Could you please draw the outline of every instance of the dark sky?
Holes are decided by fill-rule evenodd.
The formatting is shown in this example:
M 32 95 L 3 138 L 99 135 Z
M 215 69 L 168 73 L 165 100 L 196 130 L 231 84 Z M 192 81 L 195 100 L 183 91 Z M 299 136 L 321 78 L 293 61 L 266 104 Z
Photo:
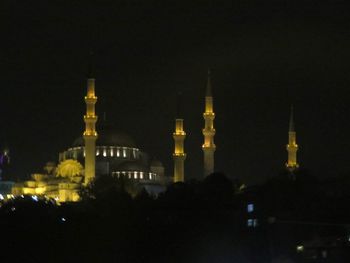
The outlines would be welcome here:
M 1 19 L 0 63 L 1 85 L 0 105 L 1 113 L 0 145 L 8 144 L 11 151 L 14 176 L 23 177 L 39 169 L 49 160 L 57 160 L 58 152 L 67 148 L 84 129 L 82 116 L 85 109 L 83 98 L 86 90 L 86 76 L 89 50 L 94 50 L 98 101 L 97 112 L 101 117 L 105 111 L 108 120 L 134 137 L 140 148 L 156 156 L 165 164 L 167 173 L 172 174 L 173 131 L 176 93 L 182 91 L 184 95 L 185 127 L 188 135 L 185 144 L 188 157 L 186 161 L 186 177 L 199 177 L 202 173 L 202 117 L 207 68 L 211 67 L 216 119 L 216 169 L 254 184 L 276 174 L 283 168 L 287 156 L 286 147 L 290 103 L 294 103 L 297 135 L 300 148 L 298 157 L 301 165 L 317 175 L 333 176 L 350 170 L 350 92 L 349 63 L 350 53 L 350 29 L 346 1 L 271 1 L 132 1 L 34 1 L 4 0 L 0 5 Z

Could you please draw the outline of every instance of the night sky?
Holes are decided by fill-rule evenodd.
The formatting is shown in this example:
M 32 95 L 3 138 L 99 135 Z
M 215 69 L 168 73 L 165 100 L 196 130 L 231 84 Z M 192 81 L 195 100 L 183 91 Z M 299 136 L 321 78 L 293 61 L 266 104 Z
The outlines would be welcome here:
M 172 162 L 174 118 L 177 92 L 183 92 L 186 137 L 185 145 L 188 156 L 186 162 L 186 177 L 200 177 L 202 173 L 202 137 L 204 98 L 208 66 L 212 72 L 216 135 L 216 170 L 224 172 L 231 177 L 237 177 L 248 183 L 257 183 L 277 174 L 283 169 L 287 156 L 286 149 L 290 105 L 294 103 L 297 138 L 299 146 L 298 158 L 301 166 L 318 176 L 332 176 L 350 171 L 350 91 L 349 63 L 350 55 L 350 25 L 345 1 L 249 1 L 97 1 L 93 4 L 88 1 L 5 1 L 0 6 L 1 20 L 0 63 L 1 85 L 0 105 L 1 113 L 0 145 L 8 145 L 12 158 L 13 178 L 24 178 L 37 171 L 49 160 L 57 160 L 59 152 L 69 147 L 84 129 L 83 116 L 85 109 L 86 76 L 90 49 L 95 53 L 96 92 L 99 99 L 96 106 L 98 115 L 102 118 L 104 111 L 108 121 L 134 138 L 141 149 L 159 158 L 165 164 L 167 175 L 172 175 Z

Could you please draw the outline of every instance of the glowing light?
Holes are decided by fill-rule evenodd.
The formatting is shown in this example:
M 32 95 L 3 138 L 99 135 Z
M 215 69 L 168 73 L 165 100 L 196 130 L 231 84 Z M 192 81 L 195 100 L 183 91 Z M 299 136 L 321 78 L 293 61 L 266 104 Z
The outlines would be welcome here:
M 258 226 L 258 219 L 248 219 L 247 222 L 247 226 L 250 227 L 254 227 L 254 228 Z
M 112 158 L 114 155 L 114 151 L 112 147 L 110 150 L 110 154 Z
M 62 217 L 61 220 L 62 222 L 66 222 L 66 218 Z
M 137 171 L 135 171 L 134 174 L 134 179 L 137 179 Z
M 31 197 L 34 201 L 38 202 L 38 197 L 35 195 L 34 195 Z
M 253 219 L 248 219 L 247 221 L 247 225 L 248 227 L 252 227 L 253 225 Z
M 103 156 L 106 157 L 107 155 L 106 149 L 103 149 Z
M 117 152 L 117 157 L 121 156 L 120 155 L 120 151 L 118 147 Z
M 304 251 L 304 246 L 302 245 L 298 245 L 296 248 L 297 252 L 300 253 Z
M 254 204 L 248 204 L 247 207 L 247 212 L 250 213 L 254 211 Z
M 78 176 L 83 174 L 83 167 L 78 161 L 71 159 L 67 159 L 59 164 L 57 168 L 57 175 L 63 177 L 71 177 Z M 37 191 L 38 194 L 42 194 L 44 192 Z M 42 191 L 45 191 L 45 188 L 43 188 Z
M 126 149 L 123 149 L 123 156 L 125 159 L 126 155 Z
M 13 212 L 17 210 L 16 209 L 15 207 L 11 207 L 11 211 Z
M 0 194 L 0 200 L 4 200 L 4 198 L 2 194 Z
M 140 179 L 143 179 L 144 177 L 144 172 L 140 172 Z

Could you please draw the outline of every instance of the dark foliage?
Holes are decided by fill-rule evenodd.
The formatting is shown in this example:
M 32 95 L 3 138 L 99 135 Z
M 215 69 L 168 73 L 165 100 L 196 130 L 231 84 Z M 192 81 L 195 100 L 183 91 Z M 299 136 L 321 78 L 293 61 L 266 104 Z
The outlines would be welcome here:
M 340 201 L 339 206 L 345 204 L 346 198 L 332 195 L 332 191 L 325 193 L 323 182 L 319 182 L 305 172 L 301 171 L 295 178 L 289 178 L 283 175 L 272 179 L 264 185 L 247 189 L 243 192 L 236 192 L 237 184 L 229 180 L 225 175 L 218 173 L 210 175 L 203 181 L 193 181 L 173 184 L 157 198 L 152 197 L 143 189 L 133 198 L 128 194 L 126 181 L 111 177 L 105 177 L 95 181 L 83 194 L 83 202 L 55 206 L 51 202 L 43 200 L 36 201 L 31 198 L 21 198 L 4 204 L 0 210 L 0 220 L 5 241 L 2 246 L 3 251 L 19 251 L 19 254 L 5 253 L 8 258 L 3 262 L 65 262 L 69 261 L 84 262 L 244 262 L 250 263 L 271 262 L 288 262 L 287 259 L 302 263 L 295 253 L 295 244 L 301 240 L 315 240 L 315 234 L 331 236 L 344 234 L 344 227 L 325 227 L 318 225 L 303 225 L 299 222 L 335 222 L 340 219 L 350 223 L 348 215 L 339 213 L 337 218 L 330 216 L 327 212 L 335 200 Z M 259 227 L 253 229 L 247 228 L 246 222 L 249 217 L 259 218 Z M 245 206 L 249 203 L 255 203 L 254 213 L 248 214 Z M 349 257 L 344 251 L 341 259 Z M 269 216 L 275 220 L 268 222 Z M 331 262 L 344 262 L 335 260 Z M 292 222 L 282 223 L 288 220 Z

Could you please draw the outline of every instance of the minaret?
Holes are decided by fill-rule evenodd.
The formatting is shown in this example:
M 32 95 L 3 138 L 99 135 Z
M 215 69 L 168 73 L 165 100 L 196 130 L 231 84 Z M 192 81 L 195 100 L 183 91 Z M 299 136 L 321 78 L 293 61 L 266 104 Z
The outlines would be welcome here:
M 289 139 L 288 143 L 286 147 L 288 154 L 288 160 L 286 164 L 287 169 L 291 172 L 294 172 L 299 166 L 297 162 L 297 154 L 298 146 L 296 143 L 296 134 L 294 125 L 293 110 L 293 106 L 291 106 L 290 119 L 289 125 L 289 129 L 288 136 L 289 134 Z
M 184 121 L 182 113 L 180 108 L 181 106 L 181 94 L 179 94 L 177 100 L 177 110 L 175 122 L 175 130 L 173 134 L 174 142 L 175 144 L 173 156 L 174 162 L 174 182 L 184 182 L 184 162 L 186 158 L 186 154 L 184 152 L 184 141 L 186 137 L 186 133 L 183 129 L 183 123 Z
M 205 110 L 203 114 L 203 117 L 205 121 L 205 126 L 202 131 L 204 138 L 204 143 L 202 146 L 204 157 L 204 177 L 214 172 L 214 155 L 216 148 L 214 141 L 215 132 L 214 125 L 215 114 L 213 111 L 213 100 L 211 88 L 210 70 L 208 70 L 208 78 L 206 91 L 205 102 Z
M 97 120 L 97 116 L 95 114 L 95 105 L 97 101 L 97 97 L 95 95 L 95 78 L 93 77 L 91 72 L 89 72 L 87 83 L 87 95 L 85 96 L 86 110 L 86 115 L 84 115 L 85 129 L 83 136 L 85 143 L 85 185 L 89 184 L 95 177 L 95 170 L 96 148 L 96 140 L 98 136 L 95 128 Z

